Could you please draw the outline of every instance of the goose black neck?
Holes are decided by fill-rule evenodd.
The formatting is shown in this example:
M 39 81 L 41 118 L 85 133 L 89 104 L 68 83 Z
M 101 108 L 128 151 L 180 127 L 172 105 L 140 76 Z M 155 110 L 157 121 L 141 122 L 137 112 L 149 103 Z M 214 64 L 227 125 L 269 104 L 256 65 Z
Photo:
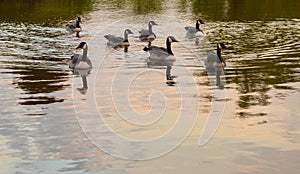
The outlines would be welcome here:
M 169 42 L 169 38 L 167 38 L 166 42 L 167 52 L 172 55 L 174 55 L 171 48 L 171 42 Z
M 76 20 L 76 28 L 80 28 L 80 21 L 78 20 Z
M 83 50 L 82 61 L 86 61 L 87 60 L 87 56 L 88 48 L 87 45 Z
M 124 32 L 124 42 L 128 42 L 128 34 L 126 30 Z
M 200 31 L 202 30 L 200 30 L 200 26 L 199 22 L 196 22 L 196 29 Z
M 150 23 L 148 24 L 149 32 L 152 33 L 152 24 Z
M 223 62 L 221 58 L 221 48 L 218 47 L 217 49 L 217 53 L 218 57 L 219 58 L 221 62 Z

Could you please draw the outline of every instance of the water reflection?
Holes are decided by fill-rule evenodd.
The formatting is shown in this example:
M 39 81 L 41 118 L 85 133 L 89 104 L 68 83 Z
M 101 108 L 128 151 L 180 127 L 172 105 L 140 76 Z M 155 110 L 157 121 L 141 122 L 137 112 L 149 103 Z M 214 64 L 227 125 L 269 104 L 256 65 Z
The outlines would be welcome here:
M 82 81 L 82 86 L 81 88 L 77 88 L 77 89 L 81 94 L 85 95 L 88 89 L 87 78 L 87 77 L 90 73 L 91 71 L 90 69 L 86 70 L 82 70 L 74 69 L 73 72 L 74 75 L 79 75 L 81 77 Z
M 246 110 L 260 106 L 267 106 L 271 104 L 271 97 L 269 92 L 274 89 L 285 90 L 294 88 L 289 86 L 289 83 L 299 82 L 299 76 L 296 75 L 298 71 L 300 54 L 299 40 L 295 37 L 290 36 L 299 35 L 299 31 L 298 26 L 296 26 L 297 21 L 279 21 L 275 22 L 262 22 L 240 23 L 230 23 L 231 27 L 228 28 L 228 23 L 221 23 L 211 36 L 207 37 L 213 42 L 217 42 L 221 37 L 223 40 L 230 41 L 230 46 L 226 51 L 226 56 L 230 63 L 235 65 L 235 68 L 228 67 L 226 71 L 226 83 L 237 84 L 237 89 L 239 93 L 239 99 L 236 104 L 239 108 L 236 115 L 242 118 L 257 116 L 264 116 L 265 112 L 252 113 L 254 111 Z M 243 28 L 238 29 L 241 25 Z
M 8 21 L 13 21 L 18 23 L 21 22 L 38 23 L 42 24 L 46 26 L 55 26 L 61 22 L 61 19 L 69 20 L 73 19 L 75 15 L 81 14 L 88 10 L 92 10 L 93 0 L 67 0 L 62 3 L 61 0 L 57 0 L 47 1 L 43 0 L 37 1 L 12 0 L 11 0 L 0 0 L 0 12 L 1 20 Z
M 5 70 L 1 72 L 15 76 L 12 84 L 23 91 L 21 96 L 19 97 L 20 101 L 19 104 L 24 105 L 48 104 L 65 101 L 65 100 L 52 94 L 56 92 L 63 90 L 69 85 L 64 83 L 67 79 L 69 73 L 59 67 L 64 65 L 63 61 L 64 59 L 60 50 L 65 48 L 65 44 L 59 44 L 64 42 L 61 38 L 63 34 L 63 30 L 40 27 L 33 25 L 17 25 L 11 26 L 6 23 L 1 23 L 3 32 L 0 33 L 1 38 L 0 55 L 2 56 L 1 63 L 5 68 Z
M 148 68 L 157 68 L 166 67 L 166 74 L 165 72 L 166 78 L 166 84 L 169 86 L 173 86 L 177 83 L 174 80 L 175 77 L 176 79 L 176 76 L 172 76 L 171 69 L 172 71 L 172 67 L 175 61 L 176 60 L 158 60 L 152 59 L 148 57 L 147 60 L 147 64 Z
M 163 1 L 161 0 L 131 0 L 131 3 L 133 7 L 133 12 L 136 14 L 144 14 L 153 13 L 157 13 L 161 11 L 163 7 Z
M 261 1 L 257 0 L 251 1 L 229 0 L 214 0 L 206 1 L 192 0 L 192 11 L 195 17 L 200 17 L 204 16 L 213 20 L 221 20 L 232 21 L 237 20 L 241 21 L 256 20 L 269 20 L 279 18 L 298 18 L 300 15 L 299 9 L 298 11 L 296 7 L 300 6 L 300 2 L 296 0 L 289 0 L 285 1 L 281 0 L 269 1 Z M 188 8 L 187 4 L 185 8 Z
M 188 1 L 174 1 L 181 5 L 176 7 L 166 1 L 129 1 L 117 0 L 109 1 L 95 0 L 102 8 L 96 13 L 112 17 L 106 19 L 99 15 L 91 15 L 99 27 L 127 15 L 148 13 L 171 14 L 188 17 L 183 19 L 193 21 L 200 17 L 206 19 L 205 32 L 211 43 L 226 42 L 230 45 L 224 55 L 228 64 L 225 70 L 226 78 L 226 89 L 237 95 L 230 98 L 233 110 L 228 113 L 223 123 L 221 139 L 217 136 L 210 144 L 204 154 L 198 156 L 199 148 L 190 148 L 199 134 L 195 135 L 180 147 L 162 158 L 142 163 L 135 162 L 127 163 L 113 159 L 103 153 L 87 140 L 76 121 L 68 90 L 70 73 L 67 67 L 69 55 L 65 55 L 77 42 L 65 38 L 65 30 L 61 24 L 92 8 L 92 1 L 40 1 L 14 1 L 1 0 L 0 5 L 1 25 L 0 42 L 0 72 L 3 88 L 0 99 L 3 106 L 1 113 L 1 149 L 5 149 L 1 155 L 2 161 L 11 158 L 12 162 L 0 164 L 6 167 L 5 173 L 47 172 L 54 173 L 91 173 L 120 172 L 117 168 L 142 173 L 156 165 L 158 172 L 173 173 L 184 171 L 191 172 L 193 165 L 195 171 L 202 169 L 207 173 L 221 173 L 209 171 L 220 168 L 215 166 L 224 166 L 224 162 L 235 169 L 238 165 L 239 171 L 220 171 L 227 173 L 252 173 L 249 165 L 256 165 L 258 160 L 264 162 L 258 166 L 257 173 L 261 168 L 267 169 L 269 173 L 289 171 L 297 168 L 298 156 L 293 154 L 299 154 L 297 129 L 298 107 L 299 59 L 300 55 L 299 32 L 299 19 L 290 19 L 299 17 L 299 0 L 251 1 L 247 2 L 234 0 Z M 136 59 L 137 55 L 130 57 L 110 59 L 116 64 L 122 61 L 130 61 L 130 65 L 126 66 L 122 74 L 128 73 L 133 69 L 140 72 L 146 63 Z M 167 70 L 165 75 L 157 74 L 157 78 L 147 75 L 154 81 L 147 81 L 147 85 L 156 87 L 160 77 L 166 75 L 166 83 L 173 72 L 180 75 L 178 66 L 167 63 L 160 65 Z M 100 93 L 103 108 L 107 111 L 105 117 L 112 118 L 113 109 L 107 101 L 107 93 Z M 81 78 L 82 86 L 78 86 L 78 91 L 84 94 L 88 92 L 87 79 L 88 73 L 79 74 Z M 139 78 L 140 91 L 134 90 L 134 96 L 142 96 L 145 92 L 144 86 L 145 78 Z M 231 119 L 235 113 L 240 118 L 250 118 L 241 121 L 252 128 L 237 128 L 241 122 Z M 173 169 L 178 156 L 186 156 L 186 163 Z M 286 157 L 283 166 L 281 161 L 271 157 L 274 152 L 278 152 Z M 215 157 L 216 149 L 229 149 L 228 153 L 220 152 L 221 156 Z M 103 83 L 99 83 L 100 88 L 107 88 L 111 78 Z M 195 164 L 189 154 L 196 154 L 199 163 Z M 39 24 L 38 25 L 16 24 L 11 21 L 18 23 L 26 21 Z M 210 96 L 204 99 L 204 105 L 210 105 Z M 250 153 L 255 154 L 248 158 L 239 158 Z M 154 3 L 153 8 L 145 7 L 147 3 Z M 148 108 L 146 95 L 145 104 L 141 110 Z M 140 45 L 136 49 L 133 43 L 133 50 L 139 53 Z M 117 66 L 107 67 L 108 73 Z M 237 134 L 229 134 L 230 138 L 223 135 L 229 132 L 233 132 Z M 272 149 L 271 153 L 261 153 L 267 149 Z M 270 146 L 275 148 L 260 148 L 261 141 L 264 147 Z M 195 66 L 191 68 L 202 71 L 201 67 Z M 204 70 L 199 78 L 207 76 Z M 139 97 L 136 101 L 137 106 L 141 105 Z M 209 85 L 201 82 L 200 87 Z M 185 58 L 190 56 L 179 52 Z M 85 25 L 91 27 L 87 19 Z M 161 36 L 162 32 L 158 30 L 157 35 Z M 252 119 L 255 125 L 247 122 Z M 175 88 L 166 87 L 168 91 Z M 198 59 L 206 59 L 205 55 Z M 117 124 L 118 129 L 124 128 Z M 230 139 L 236 139 L 240 144 Z M 254 142 L 249 146 L 249 140 Z M 274 160 L 271 166 L 269 160 Z M 40 27 L 46 25 L 52 27 Z M 246 140 L 239 138 L 244 136 Z

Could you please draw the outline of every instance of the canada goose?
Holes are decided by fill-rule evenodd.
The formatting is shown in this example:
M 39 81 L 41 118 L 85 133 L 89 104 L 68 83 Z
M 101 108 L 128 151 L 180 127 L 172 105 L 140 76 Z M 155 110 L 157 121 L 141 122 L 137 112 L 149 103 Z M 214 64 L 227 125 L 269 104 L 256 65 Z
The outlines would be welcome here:
M 223 43 L 218 43 L 217 46 L 217 52 L 216 54 L 213 50 L 209 50 L 207 53 L 207 58 L 205 61 L 206 68 L 208 75 L 216 75 L 216 87 L 217 85 L 219 89 L 224 89 L 224 85 L 221 80 L 221 76 L 223 71 L 224 71 L 224 68 L 226 65 L 225 59 L 221 56 L 221 52 L 222 48 L 226 48 L 225 44 Z
M 179 42 L 172 36 L 168 36 L 166 40 L 166 48 L 162 47 L 152 46 L 148 47 L 144 47 L 144 49 L 142 49 L 148 53 L 148 58 L 151 60 L 161 60 L 174 61 L 176 60 L 172 51 L 171 47 L 171 43 L 174 42 Z
M 144 29 L 138 32 L 140 33 L 139 38 L 142 41 L 146 41 L 153 42 L 151 41 L 155 40 L 156 36 L 154 32 L 153 34 L 152 27 L 154 25 L 158 25 L 153 21 L 149 21 L 148 26 L 148 30 L 146 29 Z
M 86 42 L 82 42 L 75 48 L 78 49 L 83 49 L 83 54 L 73 54 L 71 58 L 71 60 L 69 64 L 69 68 L 74 69 L 90 69 L 92 68 L 92 64 L 91 60 L 87 57 L 88 47 Z
M 191 27 L 189 26 L 185 27 L 186 32 L 188 33 L 185 33 L 189 36 L 194 36 L 197 32 L 201 32 L 203 34 L 205 33 L 200 29 L 200 25 L 202 24 L 206 24 L 201 20 L 197 20 L 196 23 L 196 27 Z
M 75 33 L 76 31 L 76 37 L 80 37 L 79 35 L 79 31 L 80 33 L 82 29 L 80 25 L 81 21 L 81 17 L 77 17 L 75 25 L 74 23 L 70 23 L 66 24 L 65 28 L 66 28 L 67 31 L 71 33 Z
M 124 32 L 124 38 L 122 37 L 118 37 L 114 35 L 109 34 L 104 36 L 108 41 L 107 45 L 111 46 L 115 48 L 120 47 L 124 47 L 122 46 L 128 47 L 130 45 L 129 42 L 128 38 L 128 34 L 133 34 L 133 32 L 129 29 L 125 29 Z
M 205 61 L 205 65 L 208 66 L 212 66 L 221 65 L 223 67 L 227 66 L 226 65 L 225 59 L 221 56 L 221 50 L 226 47 L 224 43 L 218 43 L 217 46 L 217 55 L 213 50 L 209 50 L 207 53 L 207 59 Z

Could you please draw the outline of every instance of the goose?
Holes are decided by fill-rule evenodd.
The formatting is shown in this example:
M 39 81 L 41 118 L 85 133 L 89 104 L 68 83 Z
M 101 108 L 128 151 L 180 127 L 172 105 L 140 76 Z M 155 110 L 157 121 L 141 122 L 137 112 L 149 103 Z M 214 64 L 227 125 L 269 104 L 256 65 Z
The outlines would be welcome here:
M 158 24 L 153 21 L 149 21 L 148 26 L 148 30 L 146 29 L 144 29 L 138 32 L 140 33 L 139 38 L 142 41 L 146 41 L 153 42 L 151 41 L 155 40 L 156 36 L 154 32 L 153 34 L 152 27 L 153 25 L 157 25 Z
M 125 29 L 124 32 L 124 38 L 122 37 L 118 37 L 114 35 L 109 34 L 104 36 L 108 41 L 107 45 L 111 46 L 115 48 L 120 47 L 127 47 L 131 44 L 129 44 L 128 36 L 129 34 L 133 34 L 133 32 L 129 29 Z
M 174 36 L 168 36 L 166 40 L 166 47 L 168 48 L 154 46 L 146 47 L 143 50 L 147 52 L 148 54 L 148 58 L 153 61 L 154 60 L 161 60 L 174 61 L 176 60 L 172 51 L 171 47 L 171 43 L 174 42 L 178 42 L 178 40 L 176 40 Z
M 185 27 L 186 32 L 187 36 L 196 36 L 194 35 L 198 32 L 202 32 L 200 33 L 203 34 L 205 33 L 200 29 L 200 25 L 202 24 L 206 24 L 201 20 L 197 20 L 196 23 L 196 27 L 191 27 L 189 26 Z
M 86 69 L 90 69 L 92 68 L 92 64 L 91 60 L 87 57 L 88 47 L 86 42 L 82 42 L 75 48 L 78 49 L 83 49 L 83 54 L 73 54 L 71 58 L 71 60 L 69 64 L 69 68 L 74 69 L 78 69 L 76 70 L 82 69 L 80 70 Z
M 75 33 L 76 31 L 76 37 L 80 37 L 79 35 L 79 31 L 80 33 L 82 29 L 80 25 L 81 21 L 81 17 L 77 17 L 75 25 L 74 23 L 70 23 L 66 24 L 65 28 L 66 28 L 67 31 L 71 33 Z
M 224 43 L 218 43 L 217 46 L 217 52 L 216 54 L 213 50 L 209 50 L 207 53 L 207 58 L 205 61 L 206 69 L 209 75 L 216 75 L 216 87 L 217 85 L 219 89 L 224 89 L 224 84 L 222 84 L 221 77 L 221 75 L 224 70 L 224 68 L 226 65 L 225 59 L 221 56 L 221 50 L 226 47 Z
M 212 50 L 207 51 L 207 59 L 205 61 L 205 65 L 207 66 L 211 66 L 222 65 L 220 66 L 224 67 L 226 66 L 226 62 L 224 58 L 221 55 L 221 50 L 226 47 L 224 43 L 218 43 L 217 46 L 217 54 Z

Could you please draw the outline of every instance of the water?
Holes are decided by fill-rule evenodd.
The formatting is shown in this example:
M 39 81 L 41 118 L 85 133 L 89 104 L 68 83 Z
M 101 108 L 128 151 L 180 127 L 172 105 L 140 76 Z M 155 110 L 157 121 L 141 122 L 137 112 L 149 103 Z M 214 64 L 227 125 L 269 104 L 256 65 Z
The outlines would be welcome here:
M 300 15 L 298 10 L 299 2 L 294 0 L 258 1 L 241 2 L 232 0 L 224 1 L 217 0 L 213 1 L 117 1 L 55 1 L 47 2 L 41 1 L 27 2 L 15 1 L 1 1 L 0 74 L 1 82 L 0 152 L 1 156 L 0 173 L 197 173 L 295 173 L 299 173 L 298 163 L 300 154 L 299 137 L 299 68 L 300 56 L 299 25 Z M 125 137 L 142 140 L 156 138 L 165 133 L 174 125 L 180 114 L 181 98 L 180 89 L 189 104 L 193 100 L 199 103 L 197 120 L 188 137 L 175 149 L 164 155 L 150 160 L 140 161 L 123 160 L 112 156 L 99 149 L 99 142 L 115 155 L 123 155 L 135 159 L 142 158 L 172 144 L 182 133 L 184 127 L 176 134 L 148 149 L 135 143 L 125 144 L 123 140 L 115 139 L 102 124 L 95 129 L 95 108 L 114 131 Z M 172 66 L 171 75 L 176 76 L 173 81 L 166 80 L 166 66 L 153 66 L 147 67 L 146 54 L 142 49 L 148 43 L 140 43 L 136 37 L 138 30 L 145 28 L 150 18 L 161 25 L 153 27 L 158 37 L 154 43 L 163 47 L 166 35 L 173 35 L 181 42 L 171 45 L 177 60 Z M 216 89 L 214 76 L 208 77 L 207 72 L 203 65 L 206 49 L 214 48 L 217 42 L 224 42 L 228 48 L 221 51 L 228 64 L 225 70 L 226 81 L 224 90 Z M 73 50 L 80 41 L 87 41 L 89 46 L 89 57 L 93 60 L 94 69 L 90 72 L 73 72 L 69 70 L 68 63 Z M 223 117 L 217 131 L 209 142 L 203 146 L 199 146 L 198 142 L 207 118 L 212 118 L 209 111 L 219 113 L 223 110 L 213 110 L 213 104 L 225 104 Z M 135 34 L 129 37 L 131 45 L 126 54 L 122 49 L 112 50 L 106 47 L 106 42 L 103 35 L 111 33 L 122 36 L 124 27 L 131 28 Z M 185 38 L 183 27 L 187 25 L 194 25 L 194 21 L 200 17 L 206 23 L 203 27 L 206 37 L 200 39 L 198 47 L 193 40 Z M 66 32 L 63 26 L 69 21 L 75 19 L 78 14 L 83 18 L 81 38 L 76 38 Z M 144 119 L 135 116 L 131 111 L 148 116 L 152 124 L 145 126 L 137 126 L 124 121 L 120 115 L 134 122 L 143 123 Z M 129 94 L 132 110 L 118 102 Z M 130 85 L 129 93 L 124 92 L 128 84 L 126 78 L 137 75 Z M 191 124 L 195 118 L 185 117 L 180 123 Z M 189 75 L 185 73 L 187 69 L 191 71 L 196 82 L 189 81 Z M 198 93 L 194 95 L 193 90 L 196 83 Z M 164 107 L 166 112 L 154 113 Z M 89 133 L 94 133 L 99 137 L 91 138 Z M 166 99 L 166 105 L 158 105 Z M 192 106 L 187 111 L 195 111 Z M 118 97 L 112 99 L 111 93 Z M 83 127 L 89 125 L 94 127 Z

